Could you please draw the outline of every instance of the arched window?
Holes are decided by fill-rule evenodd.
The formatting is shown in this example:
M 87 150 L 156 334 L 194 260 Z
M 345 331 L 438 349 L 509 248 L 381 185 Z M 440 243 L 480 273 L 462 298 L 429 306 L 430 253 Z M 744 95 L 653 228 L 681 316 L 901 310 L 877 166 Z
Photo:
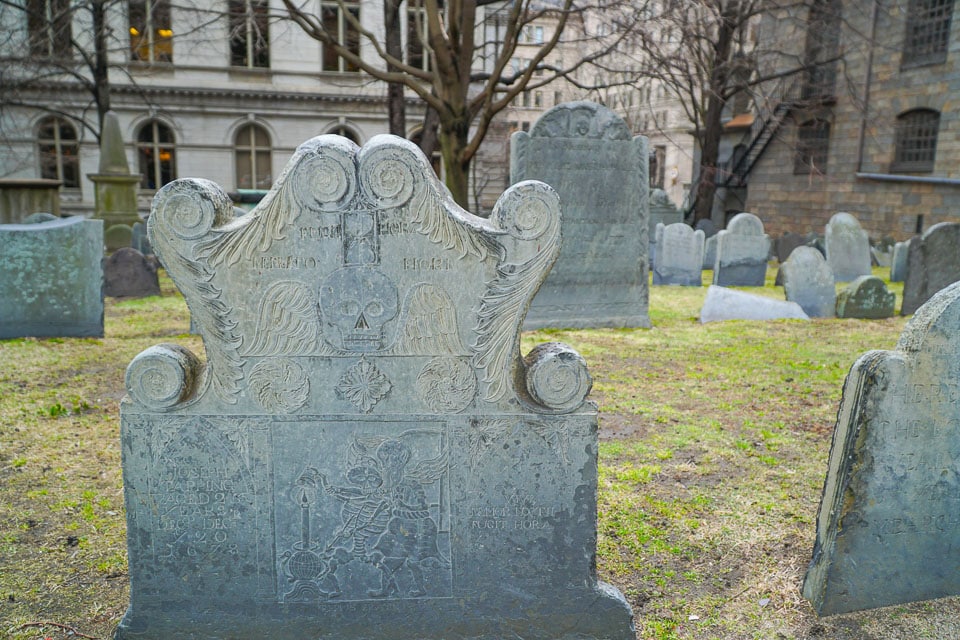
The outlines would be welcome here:
M 903 47 L 902 66 L 912 66 L 945 62 L 948 49 L 954 0 L 912 0 L 907 10 L 907 21 Z
M 344 137 L 359 145 L 361 144 L 359 136 L 352 129 L 345 125 L 341 124 L 334 127 L 327 132 L 329 134 L 339 135 Z
M 794 174 L 826 173 L 829 148 L 830 122 L 820 119 L 812 119 L 800 124 L 797 129 L 797 138 L 794 169 Z
M 155 120 L 150 120 L 140 128 L 137 137 L 138 165 L 142 177 L 141 188 L 155 190 L 175 179 L 176 175 L 175 152 L 175 140 L 172 130 L 162 122 Z
M 892 170 L 902 172 L 930 172 L 934 169 L 940 113 L 929 109 L 915 109 L 901 114 L 897 118 L 895 134 L 895 153 Z
M 235 158 L 237 189 L 269 189 L 272 183 L 271 148 L 271 143 L 269 134 L 263 127 L 255 124 L 248 124 L 241 127 L 237 132 L 235 139 Z
M 37 134 L 37 144 L 41 178 L 60 180 L 65 188 L 80 188 L 79 158 L 78 153 L 79 149 L 77 132 L 74 126 L 65 118 L 54 116 L 49 116 L 40 121 Z

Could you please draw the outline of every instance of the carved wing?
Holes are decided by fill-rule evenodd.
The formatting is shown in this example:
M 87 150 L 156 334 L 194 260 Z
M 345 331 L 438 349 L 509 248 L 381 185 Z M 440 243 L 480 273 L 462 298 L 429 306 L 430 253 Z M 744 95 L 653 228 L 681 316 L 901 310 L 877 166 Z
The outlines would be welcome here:
M 472 423 L 468 435 L 469 454 L 471 468 L 476 468 L 479 464 L 480 459 L 487 450 L 509 434 L 513 426 L 511 421 L 500 419 L 484 419 Z
M 448 467 L 448 450 L 445 446 L 440 454 L 434 458 L 421 461 L 405 474 L 408 476 L 417 480 L 422 484 L 431 484 L 441 477 Z
M 472 224 L 471 220 L 461 217 L 456 219 L 449 213 L 456 208 L 444 206 L 444 198 L 436 196 L 437 187 L 430 185 L 420 190 L 420 194 L 412 204 L 412 221 L 419 225 L 419 231 L 425 235 L 433 242 L 442 245 L 445 249 L 458 251 L 458 259 L 470 254 L 481 260 L 486 258 L 488 251 L 484 234 L 479 233 L 482 224 Z
M 412 290 L 405 301 L 403 317 L 395 344 L 389 351 L 389 355 L 441 355 L 448 354 L 457 355 L 466 353 L 460 339 L 456 310 L 448 293 L 440 287 L 432 284 L 422 283 Z
M 316 297 L 307 285 L 298 281 L 278 281 L 270 286 L 266 291 L 259 307 L 255 337 L 255 341 L 243 355 L 250 356 L 300 355 L 333 355 L 333 351 L 321 339 L 321 326 L 319 318 Z

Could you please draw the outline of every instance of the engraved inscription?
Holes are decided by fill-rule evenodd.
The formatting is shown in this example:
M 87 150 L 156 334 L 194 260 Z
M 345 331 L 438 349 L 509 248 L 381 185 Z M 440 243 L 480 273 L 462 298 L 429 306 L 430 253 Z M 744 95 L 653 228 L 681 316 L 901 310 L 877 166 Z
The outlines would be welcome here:
M 416 257 L 404 257 L 402 260 L 402 269 L 405 271 L 436 271 L 440 270 L 445 271 L 452 269 L 452 262 L 449 258 L 443 257 L 424 258 Z
M 314 257 L 305 256 L 289 256 L 258 256 L 253 258 L 252 262 L 253 268 L 267 270 L 275 269 L 284 270 L 309 269 L 315 269 L 323 265 Z
M 500 506 L 480 506 L 469 509 L 467 515 L 470 530 L 529 531 L 548 529 L 553 526 L 555 520 L 561 513 L 563 509 L 550 505 L 538 504 L 532 499 L 519 495 L 511 498 L 508 505 Z

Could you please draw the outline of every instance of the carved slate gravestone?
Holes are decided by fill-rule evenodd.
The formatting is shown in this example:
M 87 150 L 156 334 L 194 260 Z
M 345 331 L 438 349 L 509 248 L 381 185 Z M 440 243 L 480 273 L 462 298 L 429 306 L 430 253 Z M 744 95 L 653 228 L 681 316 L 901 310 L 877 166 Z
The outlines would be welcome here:
M 881 278 L 872 275 L 859 277 L 851 283 L 837 295 L 836 304 L 836 316 L 842 318 L 879 319 L 888 318 L 894 316 L 895 301 L 896 297 L 894 293 L 889 291 Z
M 683 215 L 670 199 L 666 192 L 661 189 L 651 189 L 649 197 L 648 236 L 650 242 L 649 251 L 649 261 L 652 266 L 655 261 L 656 242 L 655 238 L 657 225 L 662 224 L 666 226 L 683 222 Z
M 524 311 L 560 251 L 560 219 L 558 195 L 541 182 L 517 183 L 501 196 L 488 221 L 458 209 L 415 144 L 390 136 L 377 136 L 361 149 L 339 136 L 320 136 L 301 145 L 267 197 L 250 213 L 236 220 L 226 194 L 207 180 L 176 180 L 157 193 L 148 225 L 152 245 L 186 298 L 204 340 L 206 365 L 184 348 L 160 344 L 139 354 L 128 367 L 121 429 L 132 602 L 117 631 L 118 638 L 339 638 L 499 638 L 634 639 L 632 615 L 621 593 L 595 579 L 597 408 L 584 400 L 592 384 L 583 359 L 561 343 L 542 344 L 521 360 L 518 338 Z
M 827 260 L 834 272 L 834 278 L 836 282 L 849 282 L 862 275 L 871 275 L 871 258 L 869 238 L 855 217 L 845 212 L 839 212 L 832 216 L 826 227 L 825 238 L 825 248 Z
M 894 351 L 870 351 L 856 360 L 847 377 L 833 438 L 817 528 L 813 558 L 805 578 L 803 593 L 821 616 L 951 595 L 960 594 L 960 564 L 956 552 L 960 527 L 960 478 L 956 463 L 960 454 L 960 284 L 955 284 L 935 295 L 908 323 Z
M 771 239 L 764 233 L 762 221 L 752 213 L 740 213 L 733 217 L 727 228 L 717 234 L 717 253 L 713 276 L 713 284 L 721 286 L 764 286 Z
M 542 180 L 559 192 L 564 219 L 564 240 L 559 259 L 532 303 L 524 325 L 526 329 L 549 327 L 649 327 L 648 198 L 648 155 L 646 137 L 632 137 L 626 123 L 610 109 L 590 102 L 575 102 L 559 105 L 547 111 L 535 124 L 530 132 L 515 132 L 511 138 L 510 181 L 514 183 L 529 179 Z
M 902 242 L 898 242 L 894 245 L 890 268 L 890 282 L 904 282 L 907 269 L 907 261 L 909 246 L 909 240 Z
M 717 235 L 706 236 L 705 243 L 703 266 L 702 264 L 703 270 L 713 270 L 716 265 L 717 245 L 718 239 Z M 698 228 L 697 230 L 703 230 Z
M 35 337 L 102 337 L 104 309 L 102 291 L 103 222 L 75 216 L 28 224 L 0 225 L 0 339 L 30 336 Z
M 836 302 L 836 294 L 832 271 L 822 255 L 814 247 L 800 246 L 795 248 L 780 270 L 784 276 L 784 288 L 786 299 L 798 303 L 809 317 L 834 317 Z
M 704 245 L 704 233 L 700 230 L 694 231 L 690 226 L 682 222 L 668 225 L 658 224 L 655 232 L 656 248 L 654 255 L 653 285 L 663 285 L 702 286 L 702 268 Z
M 960 223 L 945 223 L 932 226 L 918 238 L 913 238 L 910 242 L 907 261 L 907 272 L 905 277 L 901 310 L 902 315 L 912 314 L 938 291 L 952 283 L 960 280 Z
M 154 264 L 141 253 L 131 247 L 124 247 L 117 250 L 104 260 L 104 295 L 112 297 L 137 297 L 156 296 L 161 294 L 157 270 Z

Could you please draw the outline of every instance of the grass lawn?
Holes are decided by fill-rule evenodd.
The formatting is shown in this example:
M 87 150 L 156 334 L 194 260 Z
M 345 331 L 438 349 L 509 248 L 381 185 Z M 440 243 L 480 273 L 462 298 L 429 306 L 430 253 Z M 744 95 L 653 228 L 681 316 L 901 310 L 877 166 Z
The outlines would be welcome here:
M 699 323 L 696 319 L 706 288 L 653 287 L 650 299 L 651 330 L 541 331 L 523 335 L 523 353 L 539 342 L 556 339 L 572 345 L 586 358 L 595 382 L 591 396 L 601 411 L 598 572 L 622 590 L 634 609 L 639 639 L 907 639 L 960 637 L 960 598 L 894 607 L 818 620 L 798 592 L 813 544 L 814 526 L 843 379 L 856 357 L 869 349 L 893 349 L 906 320 L 900 318 L 878 321 L 840 320 Z M 188 310 L 168 279 L 163 279 L 163 297 L 107 303 L 105 339 L 28 339 L 0 341 L 0 588 L 0 639 L 108 638 L 127 605 L 127 577 L 118 416 L 125 366 L 143 349 L 162 342 L 176 342 L 202 354 L 200 337 L 188 335 Z M 783 299 L 782 289 L 769 284 L 751 291 Z

